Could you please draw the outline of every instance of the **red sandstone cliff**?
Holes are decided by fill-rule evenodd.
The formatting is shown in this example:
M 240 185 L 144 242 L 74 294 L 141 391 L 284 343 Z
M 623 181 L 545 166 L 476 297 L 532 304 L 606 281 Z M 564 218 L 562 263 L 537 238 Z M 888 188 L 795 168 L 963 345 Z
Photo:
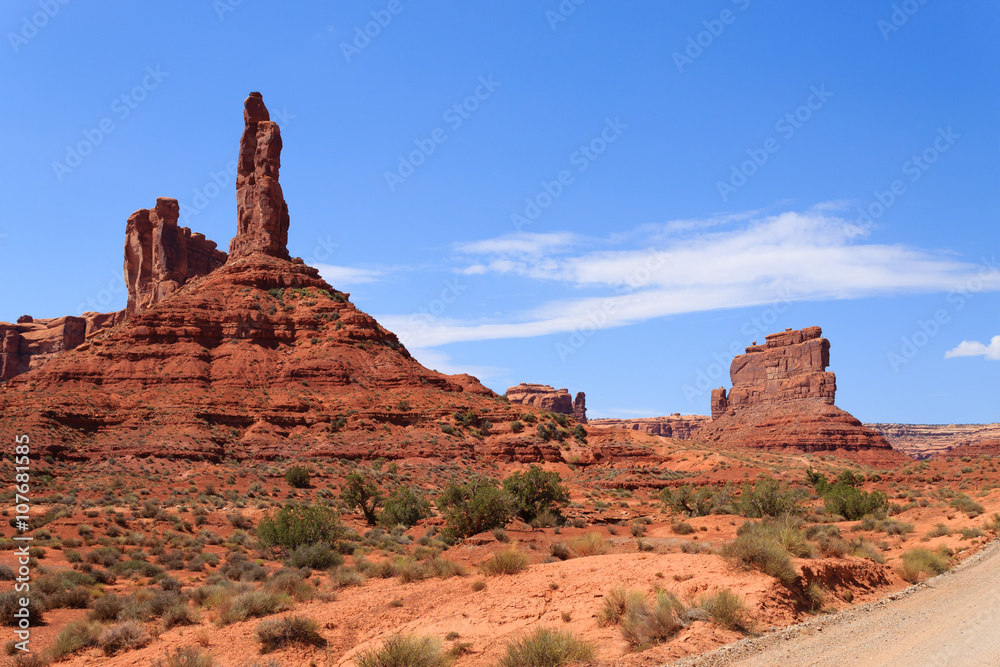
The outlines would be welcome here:
M 812 452 L 834 452 L 875 465 L 894 465 L 907 459 L 895 451 L 881 434 L 864 426 L 859 420 L 834 405 L 836 383 L 834 374 L 828 371 L 830 346 L 818 326 L 767 335 L 765 345 L 752 345 L 732 361 L 730 373 L 733 386 L 729 393 L 723 388 L 712 391 L 712 421 L 698 431 L 695 439 L 727 446 L 773 449 L 791 449 Z
M 917 459 L 924 459 L 953 452 L 957 454 L 960 447 L 966 454 L 969 450 L 963 448 L 983 444 L 988 449 L 992 449 L 988 442 L 1000 442 L 1000 423 L 988 424 L 951 424 L 947 425 L 923 424 L 892 424 L 874 423 L 865 426 L 881 433 L 895 449 Z
M 549 385 L 522 383 L 516 386 L 508 388 L 505 394 L 510 402 L 534 407 L 552 412 L 571 415 L 581 423 L 587 423 L 585 397 L 584 392 L 578 392 L 574 400 L 572 399 L 567 389 L 563 388 L 557 390 Z
M 711 421 L 710 417 L 702 415 L 682 415 L 678 412 L 668 416 L 660 417 L 628 419 L 594 419 L 589 422 L 590 426 L 601 428 L 618 428 L 639 431 L 653 435 L 679 439 L 689 439 L 695 436 L 700 428 Z

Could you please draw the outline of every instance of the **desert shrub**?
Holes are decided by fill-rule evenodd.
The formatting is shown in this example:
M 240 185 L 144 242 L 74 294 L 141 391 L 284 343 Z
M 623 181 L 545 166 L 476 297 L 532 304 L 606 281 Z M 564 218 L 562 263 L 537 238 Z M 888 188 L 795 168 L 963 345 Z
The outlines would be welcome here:
M 227 515 L 227 519 L 232 526 L 239 529 L 248 530 L 253 526 L 252 520 L 248 517 L 238 512 L 234 512 Z
M 694 487 L 693 485 L 684 485 L 674 489 L 666 487 L 660 491 L 659 498 L 666 508 L 674 512 L 690 517 L 706 516 L 713 513 L 722 514 L 732 513 L 734 492 L 732 486 L 728 485 L 717 491 L 709 486 Z
M 980 537 L 983 535 L 983 531 L 981 529 L 973 527 L 963 527 L 958 531 L 961 536 L 963 540 L 966 539 L 970 539 Z
M 752 534 L 765 539 L 771 539 L 775 541 L 793 557 L 811 558 L 814 554 L 812 544 L 808 541 L 806 533 L 802 528 L 803 523 L 800 518 L 787 515 L 778 519 L 769 518 L 759 522 L 747 522 L 738 528 L 737 535 Z
M 28 607 L 28 620 L 32 628 L 41 625 L 45 608 L 40 595 L 36 594 L 25 595 L 25 594 L 14 590 L 0 591 L 0 613 L 3 625 L 13 627 L 17 626 L 20 619 L 15 617 L 14 613 L 22 609 L 20 601 L 23 597 L 27 597 L 29 602 Z
M 116 619 L 123 609 L 124 601 L 121 597 L 109 593 L 95 600 L 92 608 L 89 614 L 89 618 L 98 621 L 112 621 Z
M 524 429 L 524 424 L 520 421 L 514 421 L 510 422 L 510 427 L 512 432 L 516 434 L 517 433 L 521 433 Z
M 350 508 L 360 510 L 366 521 L 370 525 L 376 525 L 378 518 L 377 513 L 378 509 L 383 503 L 385 499 L 381 492 L 374 474 L 366 470 L 359 472 L 353 472 L 346 475 L 345 483 L 341 492 L 341 500 Z
M 701 598 L 698 603 L 699 607 L 707 612 L 717 624 L 732 630 L 749 633 L 753 631 L 753 624 L 748 611 L 741 598 L 728 589 L 721 589 L 715 593 Z
M 566 560 L 572 557 L 572 552 L 566 543 L 557 541 L 550 544 L 550 555 L 561 560 Z
M 288 504 L 272 515 L 264 517 L 258 524 L 255 535 L 262 548 L 280 548 L 292 550 L 304 545 L 310 545 L 322 543 L 333 544 L 343 535 L 343 527 L 335 510 L 325 506 Z
M 974 518 L 980 515 L 985 511 L 983 506 L 965 494 L 959 494 L 950 501 L 950 505 L 957 510 L 965 513 L 970 518 Z
M 234 596 L 236 597 L 225 596 L 220 599 L 217 608 L 218 613 L 217 624 L 223 625 L 246 620 L 250 618 L 261 617 L 276 613 L 290 608 L 290 598 L 284 594 L 260 590 L 253 590 Z
M 344 560 L 342 555 L 325 544 L 314 544 L 312 545 L 302 545 L 290 553 L 286 561 L 289 566 L 295 568 L 308 567 L 312 569 L 329 569 L 343 564 Z
M 849 520 L 858 520 L 865 516 L 884 517 L 890 509 L 887 497 L 882 491 L 864 492 L 858 487 L 865 482 L 864 476 L 844 470 L 832 484 L 821 474 L 815 472 L 810 469 L 807 473 L 807 482 L 811 484 L 819 495 L 824 498 L 824 509 L 828 514 L 842 516 Z
M 569 540 L 568 545 L 574 555 L 582 557 L 607 554 L 610 549 L 610 545 L 606 539 L 602 537 L 599 533 L 592 532 L 580 535 Z
M 383 510 L 378 519 L 379 524 L 388 529 L 397 525 L 414 526 L 421 520 L 431 516 L 431 503 L 421 494 L 416 493 L 408 486 L 397 486 L 385 500 Z
M 169 629 L 177 626 L 197 624 L 197 615 L 193 609 L 184 602 L 179 601 L 165 609 L 159 615 L 164 628 Z
M 632 589 L 627 590 L 622 586 L 611 588 L 604 597 L 597 614 L 597 625 L 604 626 L 619 624 L 630 608 L 645 604 L 645 593 Z
M 750 518 L 777 517 L 800 512 L 803 495 L 802 491 L 791 487 L 787 484 L 773 478 L 761 476 L 751 485 L 746 483 L 742 486 L 739 498 L 735 504 L 738 514 Z
M 951 531 L 946 524 L 942 523 L 938 523 L 932 530 L 927 533 L 927 536 L 932 538 L 937 537 L 947 536 L 951 534 Z
M 311 599 L 315 594 L 315 587 L 309 584 L 299 572 L 295 570 L 281 570 L 265 583 L 266 590 L 277 593 L 282 593 L 298 601 L 303 601 Z
M 541 512 L 546 509 L 558 516 L 560 506 L 567 504 L 569 500 L 569 493 L 566 487 L 562 485 L 560 475 L 555 472 L 548 472 L 536 465 L 531 465 L 527 471 L 517 471 L 503 480 L 503 488 L 513 499 L 516 513 L 526 522 L 530 522 Z
M 528 560 L 527 556 L 513 547 L 510 547 L 496 553 L 479 565 L 480 569 L 484 574 L 491 575 L 508 575 L 515 574 L 524 570 L 528 567 Z
M 260 581 L 266 578 L 268 573 L 267 569 L 257 563 L 250 561 L 243 552 L 229 552 L 225 561 L 219 571 L 220 575 L 234 581 Z
M 671 523 L 671 529 L 675 534 L 684 535 L 690 534 L 695 532 L 695 529 L 690 523 L 681 521 Z
M 334 569 L 330 574 L 331 581 L 334 586 L 341 588 L 351 586 L 362 585 L 365 580 L 364 574 L 353 568 L 341 566 Z
M 918 547 L 905 551 L 902 555 L 902 562 L 899 568 L 900 575 L 908 582 L 915 583 L 927 577 L 943 573 L 950 568 L 948 557 L 941 552 L 935 552 L 923 547 Z
M 301 616 L 286 616 L 281 618 L 265 620 L 258 624 L 256 631 L 256 636 L 261 645 L 261 652 L 266 653 L 290 645 L 301 645 L 322 647 L 326 645 L 326 640 L 320 635 L 318 623 L 310 618 Z
M 308 488 L 310 484 L 310 471 L 306 466 L 296 466 L 289 468 L 285 473 L 284 478 L 288 484 L 294 488 L 301 489 Z
M 914 532 L 915 528 L 914 524 L 899 521 L 890 517 L 886 519 L 882 520 L 877 523 L 877 529 L 882 531 L 889 535 L 902 535 Z
M 826 596 L 821 584 L 818 580 L 813 580 L 806 586 L 804 596 L 810 611 L 815 612 L 819 611 L 823 606 Z
M 449 484 L 437 500 L 437 505 L 445 517 L 444 535 L 453 538 L 462 538 L 498 527 L 503 527 L 512 517 L 514 509 L 513 501 L 509 494 L 497 488 L 495 480 L 479 477 L 464 485 Z
M 984 527 L 997 533 L 1000 533 L 1000 513 L 994 513 L 990 519 L 984 524 Z
M 445 667 L 451 663 L 449 657 L 443 652 L 439 641 L 430 637 L 423 637 L 403 635 L 394 635 L 387 640 L 377 649 L 372 649 L 359 653 L 355 660 L 356 667 Z
M 595 648 L 592 643 L 581 640 L 571 632 L 540 627 L 527 635 L 509 642 L 505 653 L 497 663 L 498 667 L 561 667 L 571 663 L 592 660 L 595 655 Z
M 737 536 L 736 540 L 723 546 L 721 551 L 722 555 L 736 565 L 744 568 L 757 570 L 776 578 L 790 588 L 797 579 L 797 574 L 792 564 L 788 551 L 779 543 L 774 534 L 767 531 L 748 530 Z
M 122 652 L 141 648 L 149 644 L 151 639 L 141 623 L 134 621 L 127 621 L 105 628 L 101 633 L 97 642 L 104 654 L 110 656 Z
M 662 591 L 657 594 L 655 603 L 648 605 L 644 598 L 640 604 L 630 605 L 621 621 L 621 634 L 632 650 L 637 650 L 670 640 L 683 626 L 680 616 L 684 611 L 684 606 L 674 594 Z
M 84 555 L 85 562 L 100 565 L 106 568 L 110 567 L 120 562 L 122 557 L 120 551 L 113 547 L 103 546 L 91 550 Z
M 858 537 L 849 544 L 849 554 L 856 557 L 865 558 L 884 565 L 886 559 L 881 550 L 872 542 Z
M 85 648 L 97 646 L 101 630 L 101 624 L 84 620 L 79 620 L 70 623 L 58 634 L 49 650 L 52 658 L 56 660 L 60 660 L 69 655 Z
M 183 647 L 172 653 L 167 652 L 163 659 L 158 660 L 152 664 L 152 667 L 211 667 L 215 664 L 211 655 L 203 652 L 198 647 Z

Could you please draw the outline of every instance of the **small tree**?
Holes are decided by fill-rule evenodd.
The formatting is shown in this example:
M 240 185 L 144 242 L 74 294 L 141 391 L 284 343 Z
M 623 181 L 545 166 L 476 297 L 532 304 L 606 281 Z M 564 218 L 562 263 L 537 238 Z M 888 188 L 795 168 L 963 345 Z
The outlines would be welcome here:
M 293 466 L 286 471 L 284 477 L 287 483 L 294 488 L 301 489 L 309 487 L 310 479 L 310 472 L 308 468 L 304 466 Z
M 496 480 L 484 477 L 479 477 L 463 485 L 449 484 L 437 500 L 438 507 L 444 515 L 446 522 L 444 534 L 451 537 L 461 538 L 488 530 L 505 526 L 513 515 L 514 509 L 514 501 L 508 493 L 498 488 Z
M 517 471 L 503 481 L 503 489 L 513 498 L 515 510 L 520 517 L 527 522 L 531 521 L 546 508 L 555 515 L 559 515 L 559 506 L 567 504 L 569 500 L 569 492 L 561 483 L 560 475 L 555 472 L 547 472 L 533 464 L 526 472 Z
M 343 535 L 343 527 L 335 510 L 324 506 L 288 504 L 272 515 L 264 517 L 257 526 L 256 535 L 259 545 L 263 548 L 273 548 L 294 550 L 303 545 L 307 546 L 315 544 L 333 544 Z
M 397 525 L 413 526 L 419 521 L 432 515 L 430 503 L 422 494 L 417 494 L 409 486 L 399 486 L 394 489 L 386 500 L 383 511 L 378 520 L 381 525 L 388 528 Z
M 385 499 L 380 493 L 380 489 L 374 476 L 366 471 L 362 473 L 352 472 L 347 475 L 345 484 L 341 493 L 341 498 L 348 507 L 360 510 L 369 525 L 377 525 L 377 509 L 381 506 Z

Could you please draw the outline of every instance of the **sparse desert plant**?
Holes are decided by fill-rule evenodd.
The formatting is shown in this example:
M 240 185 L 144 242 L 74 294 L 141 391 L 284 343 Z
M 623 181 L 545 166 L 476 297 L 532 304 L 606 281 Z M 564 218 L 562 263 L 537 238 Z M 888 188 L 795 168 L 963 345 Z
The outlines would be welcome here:
M 965 513 L 970 518 L 974 518 L 980 515 L 985 511 L 983 506 L 965 494 L 959 494 L 950 501 L 950 505 L 956 509 Z
M 650 606 L 643 598 L 641 604 L 629 606 L 621 621 L 621 633 L 631 650 L 637 651 L 670 640 L 683 626 L 680 616 L 685 612 L 684 606 L 674 594 L 663 591 L 657 593 L 655 602 Z
M 370 471 L 362 470 L 362 471 L 349 473 L 346 477 L 344 486 L 341 492 L 341 500 L 350 508 L 360 510 L 367 523 L 373 526 L 378 522 L 378 509 L 386 499 L 382 494 L 375 474 Z
M 98 639 L 98 644 L 106 656 L 111 656 L 121 652 L 133 650 L 144 647 L 150 643 L 151 638 L 141 623 L 134 621 L 126 621 L 106 628 L 102 631 Z
M 690 523 L 682 521 L 676 521 L 671 524 L 671 530 L 676 534 L 681 535 L 685 535 L 690 534 L 695 532 L 695 529 Z
M 739 498 L 735 504 L 739 514 L 749 518 L 779 517 L 800 512 L 803 495 L 802 491 L 791 487 L 787 484 L 773 478 L 761 476 L 751 485 L 746 483 L 742 486 Z
M 793 586 L 798 576 L 792 564 L 789 554 L 773 535 L 765 531 L 751 530 L 738 535 L 736 540 L 723 546 L 721 554 L 739 567 L 754 569 L 777 578 L 788 587 Z
M 752 633 L 754 625 L 748 610 L 740 597 L 728 589 L 721 589 L 713 594 L 703 597 L 698 601 L 698 606 L 709 614 L 715 622 L 723 627 L 733 630 L 746 633 Z
M 883 553 L 875 544 L 868 540 L 859 538 L 852 541 L 849 546 L 850 548 L 849 554 L 856 557 L 865 558 L 872 560 L 880 564 L 884 564 L 886 559 Z
M 619 624 L 629 609 L 645 603 L 645 596 L 644 592 L 619 586 L 613 588 L 605 595 L 597 614 L 597 625 L 604 626 Z
M 592 660 L 596 652 L 593 644 L 580 639 L 568 631 L 539 627 L 529 634 L 508 643 L 505 653 L 497 663 L 498 667 L 560 667 L 576 662 Z
M 252 590 L 235 596 L 224 596 L 219 599 L 216 608 L 217 614 L 216 623 L 222 626 L 252 618 L 270 615 L 291 608 L 291 600 L 287 594 L 258 590 Z
M 902 555 L 902 560 L 899 570 L 900 575 L 908 582 L 915 583 L 927 577 L 943 573 L 950 568 L 948 557 L 940 551 L 935 552 L 923 547 L 918 547 L 905 551 Z
M 409 486 L 397 486 L 389 495 L 384 502 L 383 510 L 378 518 L 378 523 L 385 528 L 391 528 L 397 525 L 414 526 L 421 520 L 431 516 L 431 505 L 426 497 L 413 491 Z
M 364 575 L 355 568 L 340 566 L 331 571 L 330 576 L 332 584 L 339 588 L 362 585 L 365 580 Z
M 302 545 L 290 553 L 286 561 L 289 566 L 295 568 L 308 567 L 312 569 L 329 569 L 343 564 L 344 560 L 342 555 L 325 544 L 314 544 L 312 545 Z
M 184 647 L 172 652 L 166 652 L 163 658 L 152 663 L 152 667 L 213 667 L 214 663 L 213 657 L 209 654 L 196 647 Z
M 559 541 L 550 544 L 550 555 L 560 560 L 566 560 L 572 557 L 572 553 L 569 547 L 566 543 Z
M 809 610 L 813 612 L 819 611 L 822 608 L 825 601 L 825 592 L 818 580 L 813 580 L 805 587 L 805 599 L 809 606 Z
M 947 536 L 951 534 L 951 531 L 947 525 L 943 523 L 938 523 L 932 530 L 927 533 L 927 536 L 932 538 L 937 537 Z
M 510 575 L 518 573 L 524 570 L 528 567 L 528 557 L 512 546 L 496 553 L 479 565 L 481 572 L 488 575 Z
M 294 488 L 301 489 L 308 488 L 310 484 L 310 469 L 304 466 L 296 465 L 288 469 L 285 473 L 284 478 L 288 484 Z
M 11 627 L 16 627 L 20 619 L 13 615 L 22 608 L 20 601 L 25 595 L 12 589 L 0 593 L 0 616 L 2 616 L 2 624 Z M 28 611 L 28 621 L 31 627 L 35 627 L 41 624 L 45 609 L 40 594 L 31 594 L 27 596 L 29 603 L 27 607 Z
M 478 477 L 463 485 L 449 484 L 436 501 L 445 519 L 444 535 L 454 538 L 462 538 L 495 528 L 505 526 L 513 516 L 514 504 L 510 495 L 496 486 L 496 481 L 490 478 Z
M 300 616 L 286 616 L 279 618 L 266 620 L 259 623 L 256 629 L 256 636 L 261 645 L 261 652 L 266 653 L 290 645 L 325 646 L 327 642 L 319 632 L 319 624 L 311 618 Z
M 361 652 L 355 659 L 356 667 L 445 667 L 451 664 L 451 660 L 442 650 L 441 643 L 433 638 L 424 636 L 396 635 L 386 640 L 379 648 Z
M 102 627 L 99 623 L 81 620 L 71 622 L 58 634 L 49 650 L 51 657 L 56 660 L 60 660 L 69 655 L 82 649 L 97 646 Z
M 606 539 L 602 537 L 599 533 L 593 532 L 580 535 L 569 540 L 568 545 L 573 553 L 577 556 L 582 557 L 607 554 L 610 550 L 610 545 Z
M 99 621 L 111 621 L 116 620 L 124 605 L 124 601 L 121 597 L 110 593 L 98 598 L 94 601 L 92 610 L 89 614 L 89 618 Z

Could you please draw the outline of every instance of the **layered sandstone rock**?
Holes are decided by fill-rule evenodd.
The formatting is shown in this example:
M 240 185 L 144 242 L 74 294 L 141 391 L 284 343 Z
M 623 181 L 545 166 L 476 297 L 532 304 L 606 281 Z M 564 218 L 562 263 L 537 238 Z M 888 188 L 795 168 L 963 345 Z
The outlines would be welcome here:
M 624 419 L 595 419 L 590 421 L 588 425 L 600 428 L 614 428 L 638 431 L 658 436 L 680 439 L 691 439 L 702 426 L 711 421 L 710 417 L 702 415 L 682 415 L 678 413 L 674 413 L 668 416 L 648 418 Z
M 573 400 L 566 388 L 556 389 L 548 385 L 528 383 L 522 383 L 516 386 L 508 388 L 505 395 L 512 404 L 521 404 L 548 411 L 572 416 L 582 423 L 587 423 L 586 413 L 585 394 L 580 391 Z
M 178 226 L 179 206 L 176 199 L 160 197 L 153 209 L 141 209 L 132 214 L 127 221 L 124 266 L 125 279 L 128 291 L 127 315 L 138 313 L 165 299 L 190 280 L 207 274 L 223 265 L 227 258 L 227 253 L 217 250 L 216 243 L 185 227 Z
M 836 382 L 834 374 L 828 371 L 830 345 L 817 326 L 800 330 L 789 330 L 767 336 L 765 345 L 752 345 L 732 361 L 730 374 L 733 386 L 728 393 L 723 387 L 712 392 L 712 421 L 696 432 L 695 439 L 730 446 L 770 449 L 789 449 L 813 452 L 833 452 L 874 465 L 896 465 L 907 458 L 894 451 L 881 434 L 864 426 L 859 420 L 834 405 Z
M 916 459 L 924 459 L 939 455 L 943 455 L 967 446 L 973 446 L 992 441 L 1000 441 L 1000 423 L 986 424 L 900 424 L 874 423 L 865 426 L 881 433 L 896 450 Z
M 278 182 L 282 144 L 279 126 L 271 120 L 260 93 L 252 92 L 244 102 L 244 115 L 245 127 L 240 143 L 236 184 L 237 194 L 238 231 L 230 246 L 230 255 L 239 258 L 260 253 L 283 259 L 290 258 L 286 248 L 289 223 L 288 209 Z

